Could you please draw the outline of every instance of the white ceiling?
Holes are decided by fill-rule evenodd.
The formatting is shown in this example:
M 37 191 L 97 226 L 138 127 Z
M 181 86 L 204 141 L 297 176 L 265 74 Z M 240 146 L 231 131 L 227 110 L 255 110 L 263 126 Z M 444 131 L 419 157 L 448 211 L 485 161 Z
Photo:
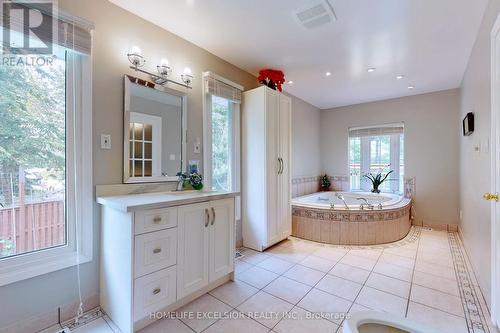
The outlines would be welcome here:
M 109 0 L 114 3 L 174 33 L 237 66 L 256 75 L 261 68 L 274 68 L 284 70 L 287 80 L 293 80 L 294 84 L 285 86 L 286 91 L 322 109 L 455 88 L 459 88 L 488 0 L 329 0 L 337 16 L 337 21 L 323 26 L 308 30 L 301 26 L 295 16 L 296 10 L 318 1 L 311 0 Z M 376 67 L 376 71 L 372 73 L 367 72 L 368 67 Z M 395 80 L 398 73 L 406 76 L 400 80 Z M 416 89 L 408 90 L 408 85 L 414 85 Z M 324 76 L 328 70 L 333 74 L 328 77 Z

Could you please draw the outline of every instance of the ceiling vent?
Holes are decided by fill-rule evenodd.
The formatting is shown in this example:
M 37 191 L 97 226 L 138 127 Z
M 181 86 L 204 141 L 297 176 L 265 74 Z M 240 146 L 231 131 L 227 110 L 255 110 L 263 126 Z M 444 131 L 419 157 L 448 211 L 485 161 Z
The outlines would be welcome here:
M 318 1 L 313 4 L 306 7 L 302 7 L 296 11 L 296 17 L 301 25 L 303 25 L 306 29 L 310 29 L 322 26 L 329 23 L 336 21 L 336 17 L 333 9 L 329 2 L 326 0 L 324 1 Z

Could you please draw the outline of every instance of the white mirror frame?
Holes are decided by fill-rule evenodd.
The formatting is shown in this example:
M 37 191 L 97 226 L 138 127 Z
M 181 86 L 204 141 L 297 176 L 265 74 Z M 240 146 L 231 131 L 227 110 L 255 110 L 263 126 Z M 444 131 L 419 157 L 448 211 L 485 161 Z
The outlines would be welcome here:
M 187 145 L 187 92 L 181 91 L 160 85 L 128 75 L 124 75 L 124 108 L 123 119 L 124 119 L 123 128 L 123 183 L 152 183 L 177 181 L 178 177 L 176 175 L 156 177 L 129 177 L 129 165 L 128 161 L 129 157 L 129 138 L 130 106 L 130 90 L 132 84 L 136 84 L 180 97 L 182 101 L 182 114 L 181 149 L 181 172 L 186 172 L 187 168 L 186 143 Z

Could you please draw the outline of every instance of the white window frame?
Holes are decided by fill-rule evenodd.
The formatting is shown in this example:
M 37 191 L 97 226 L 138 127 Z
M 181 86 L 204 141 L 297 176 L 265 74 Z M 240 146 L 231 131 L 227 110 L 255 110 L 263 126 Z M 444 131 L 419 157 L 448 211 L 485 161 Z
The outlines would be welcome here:
M 76 265 L 92 261 L 93 257 L 93 233 L 92 152 L 92 92 L 91 56 L 86 56 L 68 51 L 66 79 L 66 171 L 66 193 L 67 211 L 66 220 L 67 228 L 66 245 L 41 250 L 17 255 L 0 260 L 0 286 L 56 271 Z
M 203 165 L 204 187 L 207 191 L 211 191 L 212 187 L 212 95 L 206 92 L 206 84 L 203 84 L 203 140 L 204 144 L 203 155 Z M 230 191 L 239 192 L 240 190 L 241 178 L 241 154 L 240 150 L 241 132 L 240 126 L 241 110 L 240 104 L 236 103 L 232 103 L 232 110 L 233 114 L 232 121 L 232 140 L 231 145 L 232 149 L 231 156 L 231 187 Z M 236 88 L 243 91 L 244 87 L 240 85 L 211 72 L 203 72 L 203 78 L 212 77 L 219 81 L 223 82 Z
M 390 136 L 390 144 L 391 154 L 390 161 L 393 172 L 391 175 L 398 180 L 390 182 L 390 188 L 393 193 L 403 193 L 404 189 L 399 187 L 400 182 L 399 178 L 401 177 L 400 172 L 400 135 L 404 135 L 404 130 L 402 134 L 398 134 L 386 135 Z M 360 167 L 360 189 L 354 189 L 350 188 L 351 191 L 369 191 L 371 187 L 369 183 L 362 181 L 363 175 L 369 173 L 370 171 L 371 150 L 370 137 L 364 136 L 360 138 L 360 152 L 361 156 Z M 347 151 L 348 155 L 348 162 L 349 178 L 350 176 L 350 161 L 351 143 L 350 128 L 348 131 L 348 147 Z M 376 128 L 391 125 L 393 124 L 388 124 L 384 125 L 360 127 L 363 128 Z M 352 183 L 351 179 L 349 179 L 350 187 Z M 402 124 L 404 128 L 404 123 L 400 123 Z

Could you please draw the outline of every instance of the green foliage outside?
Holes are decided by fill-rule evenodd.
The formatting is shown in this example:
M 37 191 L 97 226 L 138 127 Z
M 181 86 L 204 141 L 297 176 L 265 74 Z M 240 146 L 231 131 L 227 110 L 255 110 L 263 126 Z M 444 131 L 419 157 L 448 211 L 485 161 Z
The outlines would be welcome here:
M 225 99 L 213 96 L 212 109 L 212 190 L 230 190 L 231 186 L 231 176 L 230 171 L 231 165 L 231 158 L 230 154 L 231 144 L 231 136 L 232 136 L 230 123 L 231 121 L 231 113 L 230 102 Z
M 18 184 L 19 170 L 26 172 L 26 195 L 34 192 L 55 191 L 59 188 L 64 187 L 65 147 L 65 60 L 55 60 L 52 66 L 10 66 L 0 65 L 0 202 L 6 206 L 12 203 L 12 184 L 14 196 L 18 196 Z

